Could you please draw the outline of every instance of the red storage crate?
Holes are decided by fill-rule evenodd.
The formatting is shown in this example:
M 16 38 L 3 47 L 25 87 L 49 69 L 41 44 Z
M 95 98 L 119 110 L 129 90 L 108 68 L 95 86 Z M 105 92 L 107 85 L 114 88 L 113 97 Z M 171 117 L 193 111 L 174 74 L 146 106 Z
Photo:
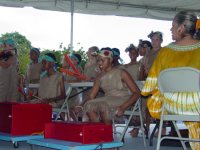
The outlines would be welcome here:
M 111 142 L 113 141 L 113 137 L 112 126 L 110 125 L 106 125 L 102 123 L 88 123 L 80 122 L 82 123 L 62 122 L 51 122 L 53 123 L 49 123 L 45 124 L 45 128 L 44 137 L 47 138 L 51 138 L 59 140 L 64 140 L 68 141 L 77 142 L 85 144 L 97 143 L 104 142 Z
M 52 113 L 52 109 L 50 105 L 44 104 L 33 104 L 7 103 L 0 103 L 0 132 L 5 132 L 10 134 L 14 136 L 21 136 L 26 135 L 37 134 L 43 132 L 45 123 L 47 123 L 51 122 Z

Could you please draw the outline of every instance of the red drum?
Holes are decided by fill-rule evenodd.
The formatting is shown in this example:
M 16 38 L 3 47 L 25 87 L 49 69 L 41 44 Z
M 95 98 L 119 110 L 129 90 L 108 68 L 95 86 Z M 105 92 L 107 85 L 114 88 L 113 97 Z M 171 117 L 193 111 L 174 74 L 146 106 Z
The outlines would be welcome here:
M 45 123 L 50 123 L 51 121 L 52 113 L 52 109 L 50 105 L 46 104 L 28 104 L 10 103 L 0 103 L 0 132 L 10 133 L 11 135 L 15 136 L 19 136 L 37 134 L 41 133 L 44 131 L 44 127 Z
M 82 122 L 78 123 L 70 122 L 53 122 L 45 125 L 45 129 L 44 136 L 46 138 L 51 138 L 59 140 L 64 140 L 68 141 L 77 142 L 84 144 L 88 144 L 106 142 L 111 142 L 113 141 L 113 137 L 112 126 L 110 125 L 106 125 L 102 123 L 86 123 Z

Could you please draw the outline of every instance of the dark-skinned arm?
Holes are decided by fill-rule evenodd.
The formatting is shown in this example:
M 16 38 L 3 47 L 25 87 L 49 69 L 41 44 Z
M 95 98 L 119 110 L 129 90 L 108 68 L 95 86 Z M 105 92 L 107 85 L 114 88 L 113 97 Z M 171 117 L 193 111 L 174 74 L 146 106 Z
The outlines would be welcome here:
M 140 90 L 130 75 L 127 71 L 123 70 L 121 76 L 122 81 L 126 84 L 129 89 L 131 93 L 131 95 L 127 101 L 126 101 L 117 108 L 116 115 L 120 116 L 124 114 L 124 111 L 134 104 L 138 99 L 140 96 Z

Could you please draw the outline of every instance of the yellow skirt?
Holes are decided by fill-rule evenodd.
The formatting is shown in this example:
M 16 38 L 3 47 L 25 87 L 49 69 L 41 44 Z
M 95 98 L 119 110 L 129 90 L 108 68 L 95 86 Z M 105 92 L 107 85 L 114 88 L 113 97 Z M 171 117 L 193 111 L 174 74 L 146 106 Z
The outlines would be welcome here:
M 160 94 L 160 93 L 158 90 L 154 92 L 152 96 L 148 99 L 147 106 L 152 117 L 155 118 L 160 119 L 161 111 L 163 100 L 165 101 L 166 107 L 167 112 L 165 113 L 184 115 L 199 115 L 200 118 L 200 93 L 193 92 L 191 93 L 169 93 L 164 96 Z M 200 139 L 200 122 L 184 122 L 187 127 L 189 131 L 189 137 L 193 139 Z M 192 150 L 200 150 L 200 143 L 198 142 L 190 142 L 190 143 Z

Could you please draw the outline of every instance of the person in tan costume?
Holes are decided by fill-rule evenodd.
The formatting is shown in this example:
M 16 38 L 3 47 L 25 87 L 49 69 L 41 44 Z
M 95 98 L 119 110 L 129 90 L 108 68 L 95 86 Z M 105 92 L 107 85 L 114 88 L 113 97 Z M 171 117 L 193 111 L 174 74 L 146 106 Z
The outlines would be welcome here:
M 17 84 L 18 86 L 18 75 L 17 68 L 18 62 L 17 53 L 17 49 L 15 48 L 15 44 L 14 40 L 10 39 L 6 39 L 6 40 L 1 41 L 1 47 L 2 49 L 1 54 L 5 53 L 10 55 L 9 57 L 3 58 L 3 56 L 0 60 L 0 102 L 14 102 L 18 101 L 19 94 L 18 93 L 17 88 L 18 90 Z
M 40 84 L 38 92 L 38 98 L 35 100 L 34 100 L 30 102 L 37 103 L 47 103 L 53 106 L 54 107 L 60 107 L 63 103 L 65 97 L 65 93 L 64 80 L 62 73 L 58 72 L 57 71 L 55 65 L 56 60 L 55 55 L 51 53 L 47 53 L 42 57 L 43 63 L 45 70 L 41 75 Z
M 132 44 L 130 44 L 130 46 L 126 48 L 125 52 L 128 52 L 131 62 L 127 64 L 123 65 L 125 66 L 125 69 L 131 76 L 135 81 L 138 80 L 139 76 L 139 69 L 140 65 L 138 61 L 137 62 L 137 58 L 139 55 L 137 47 L 136 47 Z
M 89 81 L 94 81 L 96 77 L 98 74 L 99 72 L 100 74 L 100 70 L 98 66 L 97 53 L 99 51 L 98 47 L 94 46 L 92 47 L 90 47 L 87 52 L 88 61 L 85 65 L 84 70 L 84 75 L 86 76 L 86 80 Z
M 88 99 L 83 105 L 84 107 L 84 111 L 87 115 L 89 117 L 89 121 L 94 122 L 102 122 L 106 124 L 111 124 L 112 122 L 112 117 L 115 115 L 119 116 L 123 115 L 124 111 L 136 102 L 140 95 L 140 91 L 134 81 L 131 77 L 129 73 L 124 70 L 114 67 L 113 66 L 113 53 L 110 48 L 106 47 L 108 48 L 103 48 L 98 55 L 99 55 L 99 66 L 101 70 L 103 70 L 101 74 L 97 77 L 95 81 Z M 100 88 L 104 91 L 105 95 L 104 97 L 96 98 L 96 96 Z

